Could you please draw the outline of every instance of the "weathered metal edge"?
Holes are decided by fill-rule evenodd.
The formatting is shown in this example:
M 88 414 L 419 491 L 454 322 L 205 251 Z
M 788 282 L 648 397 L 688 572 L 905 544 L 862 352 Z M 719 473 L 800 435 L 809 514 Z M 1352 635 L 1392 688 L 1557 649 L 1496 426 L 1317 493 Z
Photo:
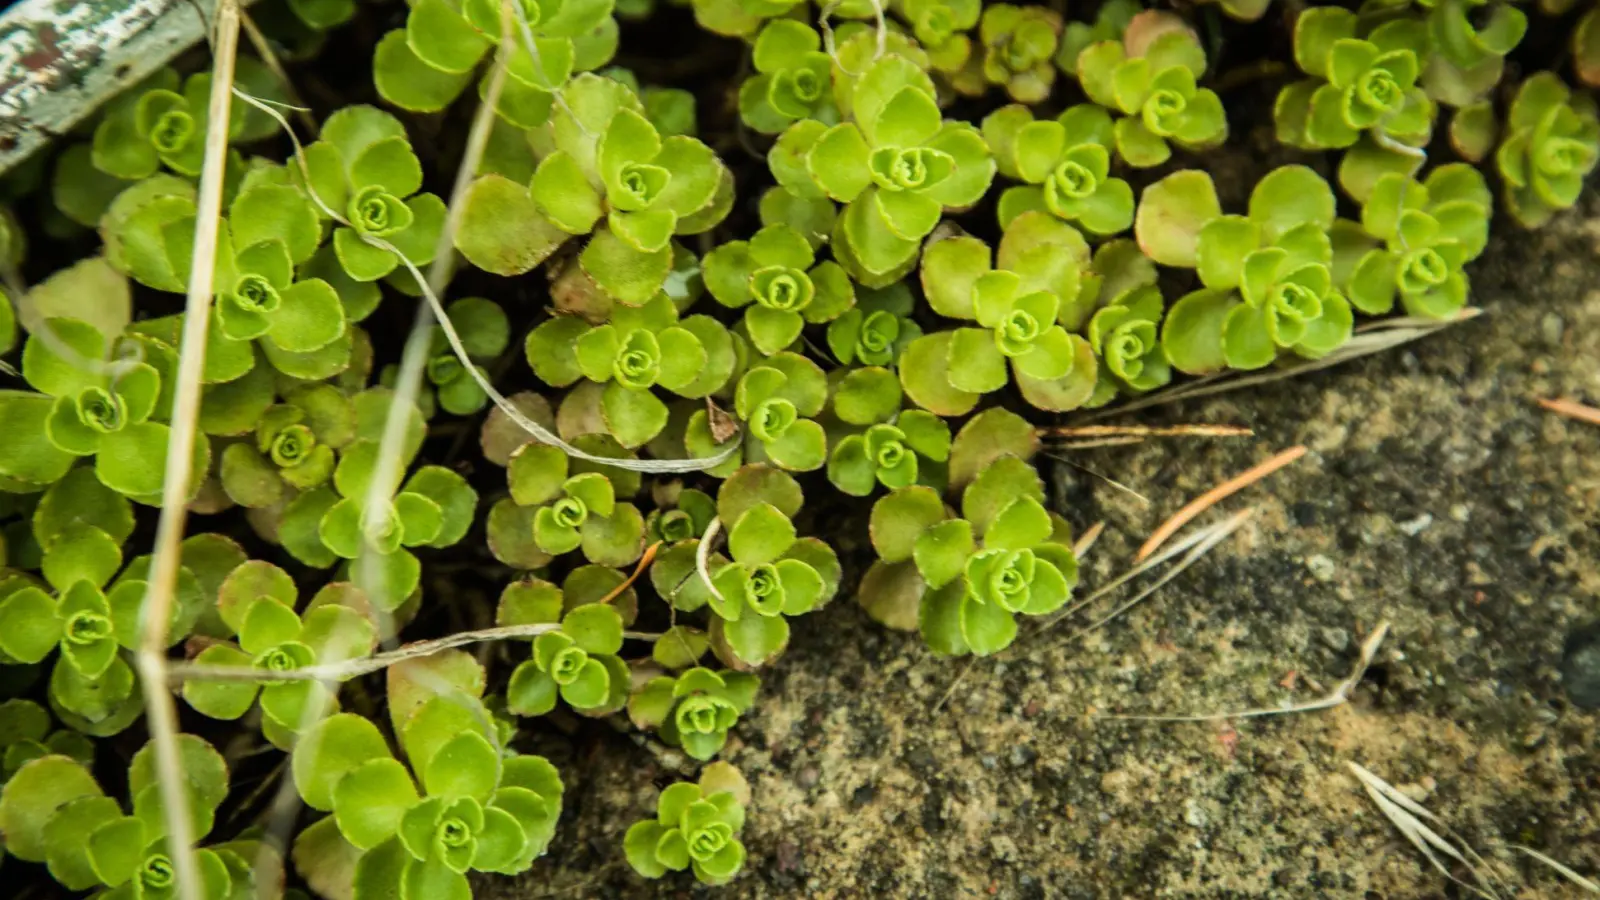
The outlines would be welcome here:
M 206 22 L 201 18 L 211 5 L 207 0 L 25 0 L 0 12 L 0 173 L 6 172 L 89 116 L 101 103 L 170 62 L 176 55 L 203 39 Z

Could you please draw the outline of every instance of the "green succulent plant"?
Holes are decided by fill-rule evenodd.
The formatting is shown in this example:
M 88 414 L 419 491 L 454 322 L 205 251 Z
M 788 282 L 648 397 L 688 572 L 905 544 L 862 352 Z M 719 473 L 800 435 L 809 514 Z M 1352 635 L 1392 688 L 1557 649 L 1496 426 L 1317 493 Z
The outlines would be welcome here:
M 857 293 L 856 304 L 830 322 L 826 334 L 827 346 L 842 365 L 888 366 L 893 364 L 907 345 L 922 334 L 922 329 L 911 316 L 916 302 L 907 285 L 902 281 L 881 289 L 865 289 Z
M 382 492 L 384 508 L 372 516 L 372 525 L 366 524 L 369 490 L 378 468 L 378 443 L 362 438 L 344 448 L 332 479 L 333 489 L 322 487 L 299 497 L 315 515 L 315 533 L 321 548 L 338 558 L 355 561 L 366 556 L 371 561 L 351 567 L 355 582 L 372 595 L 373 604 L 391 612 L 413 592 L 420 578 L 420 564 L 410 548 L 451 546 L 462 538 L 470 526 L 478 495 L 459 474 L 440 466 L 421 466 L 403 485 L 398 482 L 405 472 L 397 470 L 394 482 Z
M 160 370 L 154 363 L 165 365 L 166 360 L 154 355 L 142 360 L 144 344 L 117 336 L 107 337 L 91 324 L 76 319 L 52 318 L 42 323 L 49 336 L 33 335 L 24 346 L 21 370 L 26 382 L 45 396 L 39 401 L 12 400 L 12 406 L 38 406 L 40 432 L 48 441 L 32 464 L 58 470 L 63 475 L 74 457 L 94 457 L 94 469 L 102 483 L 140 502 L 152 502 L 161 490 L 161 461 L 166 458 L 170 429 L 161 421 L 167 414 Z M 196 452 L 204 460 L 210 451 L 202 440 Z
M 576 607 L 560 619 L 559 629 L 538 635 L 533 642 L 533 657 L 517 666 L 507 688 L 507 709 L 521 716 L 543 715 L 554 709 L 558 697 L 575 710 L 588 715 L 603 716 L 621 709 L 627 701 L 630 675 L 627 665 L 618 658 L 623 639 L 623 618 L 614 607 L 602 604 L 588 604 Z M 547 593 L 557 589 L 543 582 L 538 587 Z
M 483 298 L 471 297 L 452 302 L 446 312 L 475 369 L 487 379 L 482 363 L 494 360 L 504 352 L 510 341 L 510 327 L 505 313 L 497 303 Z M 426 376 L 435 389 L 440 408 L 453 415 L 469 415 L 479 411 L 487 404 L 489 398 L 450 345 L 442 330 L 435 326 L 432 353 L 427 363 Z
M 776 135 L 798 119 L 813 119 L 830 125 L 839 122 L 839 112 L 833 101 L 832 80 L 833 62 L 822 50 L 822 38 L 810 25 L 791 19 L 776 19 L 764 25 L 754 41 L 753 62 L 757 74 L 745 79 L 739 90 L 739 111 L 742 122 L 756 131 Z
M 695 138 L 679 135 L 662 138 L 642 112 L 639 100 L 622 84 L 590 74 L 573 79 L 563 91 L 564 101 L 547 127 L 551 151 L 541 159 L 531 183 L 531 195 L 540 212 L 560 230 L 573 235 L 594 234 L 579 257 L 584 271 L 609 295 L 625 304 L 639 305 L 656 295 L 673 267 L 672 236 L 701 232 L 722 218 L 712 210 L 727 169 L 710 148 Z M 594 231 L 604 217 L 605 228 Z
M 1126 230 L 1133 222 L 1135 204 L 1132 188 L 1125 180 L 1110 176 L 1111 155 L 1115 150 L 1114 127 L 1108 112 L 1090 103 L 1071 107 L 1055 120 L 1035 120 L 1030 110 L 1019 105 L 1007 106 L 985 118 L 982 131 L 995 150 L 1001 173 L 1026 183 L 1005 189 L 997 205 L 1002 229 L 1023 212 L 1041 209 L 1096 235 L 1112 235 Z
M 954 75 L 966 68 L 973 55 L 973 40 L 969 33 L 979 22 L 982 6 L 980 0 L 896 0 L 892 7 L 908 25 L 918 44 L 927 52 L 930 68 L 947 75 Z
M 894 422 L 869 425 L 862 433 L 849 435 L 837 441 L 830 455 L 827 469 L 829 480 L 840 490 L 852 496 L 869 496 L 878 483 L 892 490 L 912 485 L 934 473 L 926 471 L 928 463 L 943 464 L 948 460 L 951 439 L 948 425 L 938 416 L 923 410 L 908 410 L 898 414 Z
M 719 885 L 731 880 L 743 867 L 747 852 L 737 836 L 743 826 L 749 789 L 737 772 L 732 773 L 733 786 L 727 785 L 716 777 L 721 773 L 708 769 L 698 784 L 683 782 L 672 784 L 660 793 L 655 819 L 637 822 L 629 828 L 624 840 L 625 855 L 636 872 L 647 878 L 659 878 L 671 871 L 692 870 L 697 880 L 708 885 Z
M 1527 15 L 1514 4 L 1492 0 L 1417 0 L 1417 5 L 1426 11 L 1425 20 L 1432 49 L 1455 70 L 1468 73 L 1488 65 L 1494 67 L 1496 79 L 1504 58 L 1520 43 L 1527 30 Z
M 199 395 L 187 512 L 219 524 L 181 540 L 166 641 L 174 687 L 216 740 L 286 752 L 293 788 L 313 811 L 286 847 L 249 824 L 257 795 L 205 740 L 176 737 L 202 897 L 212 900 L 304 900 L 301 887 L 348 900 L 468 900 L 484 876 L 523 874 L 550 845 L 561 813 L 563 782 L 549 761 L 517 753 L 536 715 L 624 720 L 703 765 L 697 783 L 671 785 L 621 848 L 642 878 L 687 871 L 710 886 L 738 877 L 749 786 L 723 755 L 799 616 L 821 611 L 850 577 L 859 607 L 885 627 L 919 632 L 937 656 L 998 654 L 1016 639 L 1021 617 L 1059 612 L 1078 581 L 1072 526 L 1049 507 L 1037 457 L 1054 432 L 1039 415 L 1102 407 L 1182 380 L 1337 356 L 1362 316 L 1459 317 L 1471 293 L 1464 266 L 1486 250 L 1496 200 L 1478 165 L 1494 154 L 1503 207 L 1528 227 L 1575 205 L 1600 156 L 1600 107 L 1551 71 L 1504 76 L 1529 20 L 1515 0 L 1406 0 L 1285 8 L 1297 74 L 1275 86 L 1274 135 L 1292 150 L 1340 152 L 1240 178 L 1214 150 L 1230 136 L 1219 90 L 1242 97 L 1274 61 L 1236 52 L 1267 26 L 1241 30 L 1205 9 L 1156 10 L 1111 0 L 1072 23 L 1063 5 L 926 0 L 416 0 L 381 23 L 364 96 L 410 118 L 358 104 L 333 111 L 312 143 L 275 140 L 286 87 L 262 62 L 240 58 L 221 173 L 205 171 L 211 77 L 163 70 L 114 98 L 59 143 L 0 177 L 0 270 L 41 280 L 22 297 L 0 290 L 0 348 L 24 383 L 0 392 L 0 848 L 68 892 L 106 900 L 176 897 L 178 869 L 152 747 L 113 773 L 145 704 L 136 658 L 158 560 L 142 553 L 162 491 L 175 408 Z M 254 22 L 291 72 L 342 41 L 356 0 L 284 0 L 253 7 Z M 181 383 L 182 305 L 216 192 L 222 199 L 199 385 Z M 1572 34 L 1533 40 L 1513 61 L 1568 46 L 1576 85 L 1600 85 L 1600 16 L 1568 0 L 1539 0 Z M 400 354 L 387 292 L 440 313 Z M 644 35 L 675 41 L 697 27 L 738 41 L 687 41 L 677 62 L 617 50 Z M 506 468 L 506 488 L 482 506 L 483 549 L 448 552 L 478 525 L 481 459 Z M 866 513 L 874 560 L 840 559 L 852 507 Z M 1260 20 L 1270 0 L 1204 0 L 1235 21 Z M 484 577 L 502 573 L 492 629 L 451 635 L 484 624 Z M 456 209 L 429 192 L 465 159 Z M 527 644 L 509 657 L 458 646 L 498 639 Z M 1085 93 L 1046 110 L 1061 72 Z M 514 332 L 532 374 L 503 371 Z M 99 253 L 63 266 L 57 257 L 99 238 Z M 271 545 L 304 568 L 250 557 Z M 344 89 L 304 85 L 319 107 Z M 276 762 L 250 756 L 251 780 Z
M 1359 26 L 1357 15 L 1334 6 L 1308 10 L 1295 24 L 1294 49 L 1297 66 L 1310 77 L 1284 87 L 1277 97 L 1274 114 L 1279 141 L 1307 149 L 1345 148 L 1354 145 L 1368 131 L 1410 145 L 1426 145 L 1435 117 L 1435 104 L 1418 83 L 1430 51 L 1427 35 L 1397 20 L 1373 30 L 1364 38 L 1357 37 Z
M 1065 24 L 1055 60 L 1058 69 L 1069 78 L 1077 79 L 1079 55 L 1090 45 L 1104 41 L 1121 42 L 1132 20 L 1143 9 L 1137 0 L 1109 0 L 1099 7 L 1092 22 L 1069 21 Z
M 1586 93 L 1575 94 L 1552 72 L 1540 72 L 1522 83 L 1512 103 L 1507 122 L 1507 134 L 1495 153 L 1496 169 L 1501 175 L 1506 205 L 1514 217 L 1527 228 L 1545 223 L 1554 212 L 1575 205 L 1586 178 L 1600 159 L 1600 123 L 1593 99 Z
M 1363 226 L 1373 236 L 1383 241 L 1383 246 L 1368 249 L 1359 256 L 1345 288 L 1350 303 L 1363 314 L 1378 315 L 1391 311 L 1397 296 L 1409 315 L 1445 320 L 1465 307 L 1470 287 L 1463 265 L 1482 251 L 1488 237 L 1482 230 L 1489 217 L 1490 196 L 1480 177 L 1461 177 L 1472 170 L 1443 168 L 1444 177 L 1432 176 L 1422 186 L 1395 174 L 1381 179 L 1363 211 Z
M 830 261 L 817 263 L 811 246 L 800 232 L 785 224 L 764 227 L 748 241 L 736 240 L 723 244 L 707 255 L 702 264 L 706 287 L 715 299 L 726 306 L 745 309 L 743 325 L 756 351 L 768 356 L 790 348 L 800 339 L 804 325 L 829 323 L 852 308 L 855 302 L 855 287 L 840 264 Z
M 313 385 L 291 391 L 280 404 L 273 405 L 263 412 L 251 438 L 228 444 L 220 455 L 218 475 L 223 489 L 234 503 L 251 508 L 266 508 L 280 503 L 291 491 L 308 491 L 323 485 L 331 478 L 336 464 L 336 452 L 352 440 L 355 434 L 354 409 L 346 395 L 330 385 Z
M 735 657 L 749 665 L 764 663 L 787 645 L 790 629 L 786 618 L 811 612 L 831 598 L 832 588 L 822 570 L 838 566 L 832 548 L 799 541 L 791 518 L 771 503 L 761 502 L 744 511 L 729 528 L 728 548 L 731 561 L 711 572 L 711 604 L 723 637 Z
M 947 366 L 948 385 L 961 392 L 980 395 L 1001 389 L 1011 380 L 1009 374 L 1039 382 L 1054 382 L 1071 374 L 1077 359 L 1076 343 L 1082 340 L 1057 324 L 1064 286 L 1075 296 L 1078 288 L 1078 271 L 1060 272 L 1046 260 L 1017 269 L 992 267 L 990 248 L 980 240 L 970 237 L 957 237 L 932 244 L 924 254 L 921 282 L 933 308 L 952 317 L 975 321 L 976 327 L 959 328 L 950 336 Z
M 539 444 L 527 444 L 513 455 L 507 473 L 512 500 L 522 507 L 536 507 L 532 525 L 534 542 L 544 552 L 553 556 L 580 549 L 588 560 L 601 565 L 624 566 L 636 560 L 643 551 L 643 516 L 632 503 L 618 500 L 615 487 L 605 474 L 589 471 L 571 474 L 567 455 L 557 448 Z
M 400 729 L 410 767 L 393 757 L 374 724 L 347 712 L 323 720 L 297 743 L 292 759 L 295 782 L 308 806 L 329 812 L 338 835 L 359 852 L 353 878 L 354 898 L 390 896 L 414 900 L 436 897 L 470 898 L 469 871 L 514 874 L 527 869 L 548 843 L 563 791 L 559 776 L 548 762 L 537 756 L 504 755 L 474 716 L 473 704 L 443 695 L 422 703 Z
M 918 486 L 899 489 L 878 500 L 872 511 L 872 541 L 884 563 L 913 562 L 926 587 L 921 597 L 917 623 L 926 641 L 936 653 L 988 655 L 1008 647 L 1017 634 L 1016 615 L 1044 615 L 1064 605 L 1077 581 L 1077 564 L 1064 523 L 1045 509 L 1042 483 L 1033 467 L 1014 455 L 1000 455 L 983 467 L 961 493 L 961 518 L 949 518 L 937 492 Z
M 659 676 L 646 681 L 628 699 L 629 716 L 638 727 L 657 729 L 665 742 L 681 748 L 694 759 L 705 761 L 714 758 L 726 744 L 729 731 L 752 703 L 760 682 L 755 675 L 726 670 L 718 671 L 695 666 L 676 676 Z
M 6 827 L 8 852 L 23 860 L 45 862 L 52 876 L 71 891 L 98 890 L 96 896 L 116 900 L 175 895 L 175 880 L 159 786 L 155 781 L 152 749 L 148 745 L 135 754 L 127 774 L 133 800 L 131 814 L 104 793 L 82 762 L 62 755 L 46 755 L 23 765 L 0 794 L 0 822 Z M 228 789 L 228 770 L 222 757 L 208 743 L 192 735 L 180 734 L 177 739 L 193 831 L 201 839 L 209 832 Z M 254 892 L 257 888 L 252 870 L 258 843 L 253 840 L 198 848 L 196 860 L 206 896 L 227 897 L 235 890 Z
M 1217 215 L 1199 227 L 1195 242 L 1196 268 L 1206 289 L 1181 297 L 1162 328 L 1162 344 L 1170 361 L 1180 370 L 1194 375 L 1227 367 L 1249 371 L 1271 364 L 1283 350 L 1314 359 L 1330 353 L 1350 338 L 1354 319 L 1350 304 L 1335 281 L 1333 244 L 1329 234 L 1335 224 L 1335 200 L 1332 188 L 1309 168 L 1296 165 L 1273 169 L 1251 192 L 1248 216 Z
M 823 410 L 827 397 L 826 376 L 816 364 L 797 354 L 784 351 L 772 355 L 746 371 L 739 381 L 735 393 L 735 410 L 746 431 L 744 455 L 754 458 L 764 458 L 789 471 L 810 471 L 823 467 L 827 452 L 827 437 L 823 427 L 811 418 Z M 711 433 L 709 415 L 698 410 L 689 421 L 686 443 L 691 452 L 697 453 L 720 444 Z
M 1227 138 L 1227 123 L 1219 97 L 1211 89 L 1198 87 L 1197 81 L 1205 72 L 1207 60 L 1196 36 L 1186 29 L 1174 29 L 1158 36 L 1138 55 L 1130 55 L 1121 42 L 1101 41 L 1084 48 L 1077 58 L 1078 80 L 1091 100 L 1103 107 L 1123 113 L 1113 124 L 1113 138 L 1119 156 L 1132 167 L 1151 167 L 1165 162 L 1171 155 L 1171 142 L 1191 151 L 1211 148 Z
M 291 13 L 308 28 L 320 32 L 335 28 L 348 22 L 355 14 L 357 10 L 356 0 L 288 0 L 286 5 Z
M 401 264 L 396 252 L 368 243 L 370 237 L 392 245 L 414 265 L 421 266 L 432 261 L 446 214 L 444 202 L 434 194 L 419 191 L 422 183 L 422 168 L 398 119 L 371 106 L 358 105 L 343 108 L 329 117 L 322 127 L 320 140 L 305 149 L 306 185 L 324 216 L 329 210 L 346 220 L 333 230 L 332 243 L 339 264 L 348 277 L 358 282 L 371 282 L 390 274 Z
M 155 174 L 163 167 L 182 176 L 199 176 L 208 126 L 208 98 L 211 82 L 210 74 L 194 74 L 183 80 L 173 69 L 161 69 L 133 90 L 125 92 L 108 103 L 94 129 L 91 141 L 90 160 L 97 170 L 120 180 L 137 181 Z M 229 142 L 244 143 L 263 139 L 277 130 L 276 122 L 236 98 L 229 112 Z M 241 58 L 234 77 L 240 87 L 259 97 L 277 101 L 285 100 L 276 78 L 254 59 Z
M 1096 391 L 1120 391 L 1135 395 L 1162 387 L 1171 380 L 1171 366 L 1159 340 L 1159 329 L 1163 318 L 1165 302 L 1160 290 L 1153 286 L 1144 286 L 1121 295 L 1095 313 L 1088 326 L 1087 337 L 1101 364 L 1098 370 L 1099 378 L 1106 386 Z
M 8 663 L 40 663 L 55 650 L 60 650 L 50 681 L 50 698 L 58 708 L 91 723 L 114 719 L 126 702 L 138 707 L 133 672 L 120 650 L 135 646 L 138 614 L 147 585 L 141 580 L 121 580 L 108 592 L 106 587 L 123 563 L 120 551 L 111 536 L 90 525 L 76 525 L 60 534 L 45 554 L 47 584 L 41 585 L 15 575 L 0 583 L 0 651 Z
M 297 278 L 295 268 L 308 262 L 319 246 L 322 232 L 315 208 L 298 189 L 285 185 L 264 184 L 242 192 L 230 207 L 229 239 L 219 248 L 219 264 L 216 276 L 219 287 L 213 323 L 217 335 L 211 341 L 249 342 L 258 340 L 285 354 L 302 354 L 324 349 L 346 335 L 345 309 L 335 288 L 320 277 Z
M 805 0 L 687 0 L 687 5 L 691 5 L 697 24 L 708 31 L 728 37 L 745 38 L 755 35 L 767 20 L 784 16 Z
M 1020 103 L 1037 103 L 1047 98 L 1056 78 L 1054 61 L 1064 24 L 1059 12 L 1043 7 L 999 3 L 985 5 L 979 25 L 978 46 L 981 52 L 969 56 L 966 67 L 953 78 L 953 85 L 962 93 L 981 95 L 991 86 L 1002 87 L 1010 98 Z
M 982 196 L 992 179 L 995 165 L 979 132 L 968 123 L 944 121 L 936 104 L 934 87 L 927 74 L 906 58 L 886 54 L 862 74 L 852 91 L 852 120 L 830 128 L 802 121 L 790 129 L 799 145 L 808 145 L 804 166 L 815 185 L 836 201 L 847 204 L 834 227 L 832 243 L 836 258 L 860 285 L 881 288 L 896 281 L 914 265 L 920 240 L 934 230 L 945 210 L 970 206 Z
M 7 633 L 0 640 L 0 653 L 8 663 L 39 663 L 59 648 L 59 654 L 49 679 L 48 697 L 58 717 L 75 729 L 97 737 L 121 732 L 137 718 L 143 707 L 129 659 L 122 651 L 135 649 L 139 640 L 140 614 L 148 586 L 144 578 L 149 558 L 142 558 L 124 568 L 120 544 L 128 534 L 110 521 L 74 521 L 46 535 L 39 565 L 44 581 L 16 573 L 0 580 L 0 621 Z M 181 642 L 195 626 L 205 603 L 188 568 L 179 568 L 176 600 L 169 623 L 169 645 Z M 94 491 L 72 490 L 69 501 L 94 498 Z M 115 528 L 114 534 L 97 526 Z
M 651 543 L 658 542 L 674 543 L 697 539 L 703 535 L 717 514 L 716 504 L 710 495 L 696 489 L 679 487 L 670 501 L 658 495 L 658 505 L 646 518 L 646 540 Z
M 624 84 L 640 99 L 645 116 L 663 137 L 678 135 L 696 136 L 698 131 L 698 116 L 694 94 L 680 88 L 670 88 L 641 84 L 635 74 L 630 70 L 615 65 L 599 70 L 597 74 Z
M 86 767 L 93 765 L 94 745 L 88 737 L 70 729 L 55 728 L 49 712 L 42 706 L 30 700 L 13 698 L 0 703 L 0 786 L 10 779 L 21 767 L 35 759 L 53 755 L 70 758 Z
M 616 306 L 606 323 L 593 327 L 578 316 L 555 316 L 536 327 L 526 340 L 526 356 L 536 375 L 552 386 L 563 387 L 585 379 L 604 386 L 599 403 L 607 431 L 627 448 L 640 447 L 655 438 L 667 425 L 670 410 L 652 391 L 656 386 L 686 398 L 700 398 L 723 389 L 737 365 L 733 338 L 725 326 L 707 315 L 681 317 L 672 299 L 664 291 L 639 307 Z
M 373 76 L 380 95 L 395 106 L 415 112 L 433 112 L 444 109 L 462 93 L 482 59 L 500 43 L 504 18 L 511 18 L 512 49 L 505 61 L 507 76 L 495 111 L 519 127 L 537 127 L 549 117 L 554 95 L 575 71 L 593 70 L 611 61 L 618 39 L 613 0 L 538 0 L 521 3 L 521 17 L 514 16 L 495 0 L 423 0 L 410 8 L 404 29 L 386 34 L 374 59 Z M 525 20 L 534 50 L 524 40 L 521 25 Z

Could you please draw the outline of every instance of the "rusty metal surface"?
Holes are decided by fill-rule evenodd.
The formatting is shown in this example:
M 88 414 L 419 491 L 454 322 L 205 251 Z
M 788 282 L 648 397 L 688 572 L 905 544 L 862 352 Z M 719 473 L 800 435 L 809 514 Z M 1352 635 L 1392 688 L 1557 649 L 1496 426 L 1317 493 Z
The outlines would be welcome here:
M 26 0 L 0 12 L 0 172 L 6 171 L 87 117 L 101 103 L 165 65 L 176 55 L 204 38 L 202 15 L 212 5 L 204 0 Z

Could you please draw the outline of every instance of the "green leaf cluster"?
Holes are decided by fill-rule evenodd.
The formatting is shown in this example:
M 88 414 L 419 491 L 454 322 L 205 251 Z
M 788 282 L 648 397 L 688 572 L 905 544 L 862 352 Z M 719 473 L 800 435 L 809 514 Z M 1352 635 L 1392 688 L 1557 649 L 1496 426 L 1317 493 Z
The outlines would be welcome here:
M 808 194 L 819 191 L 845 206 L 833 229 L 832 244 L 836 259 L 859 285 L 882 288 L 900 279 L 915 263 L 920 241 L 933 231 L 945 211 L 968 207 L 981 198 L 991 181 L 996 167 L 981 134 L 970 124 L 942 119 L 931 78 L 914 62 L 900 55 L 883 55 L 853 84 L 849 121 L 830 127 L 816 120 L 799 121 L 781 136 L 769 160 L 779 181 Z
M 663 740 L 698 760 L 705 761 L 714 758 L 726 744 L 729 731 L 752 704 L 760 682 L 754 675 L 726 670 L 716 671 L 696 666 L 676 676 L 658 676 L 645 682 L 627 698 L 629 718 L 639 727 L 657 730 Z
M 220 587 L 217 608 L 220 618 L 235 640 L 212 642 L 195 656 L 195 662 L 205 665 L 242 667 L 268 673 L 335 664 L 369 654 L 377 643 L 377 628 L 360 607 L 338 602 L 313 603 L 297 614 L 295 584 L 287 573 L 269 563 L 248 560 L 228 574 Z M 323 716 L 337 710 L 337 700 L 322 682 L 309 680 L 245 681 L 194 679 L 183 684 L 183 696 L 192 708 L 209 718 L 238 720 L 260 702 L 263 734 L 281 749 L 291 749 L 294 739 Z
M 744 800 L 739 796 L 748 797 L 748 787 L 736 771 L 731 772 L 737 786 L 726 786 L 720 772 L 709 767 L 698 783 L 681 782 L 668 786 L 658 797 L 656 818 L 637 822 L 629 828 L 624 843 L 627 858 L 634 870 L 646 878 L 660 878 L 668 872 L 691 869 L 697 880 L 705 884 L 720 885 L 732 879 L 743 866 L 747 852 L 737 836 L 745 822 Z
M 916 621 L 928 645 L 937 653 L 989 655 L 1008 647 L 1017 634 L 1016 615 L 1045 615 L 1065 605 L 1077 580 L 1077 564 L 1066 523 L 1045 509 L 1043 485 L 1031 464 L 1010 454 L 993 458 L 961 492 L 960 517 L 950 516 L 938 492 L 917 485 L 892 492 L 873 504 L 872 542 L 883 564 L 913 564 L 923 584 Z
M 1600 123 L 1592 96 L 1586 93 L 1574 94 L 1555 74 L 1541 71 L 1520 84 L 1507 118 L 1508 133 L 1495 154 L 1496 169 L 1502 179 L 1505 201 L 1510 212 L 1525 227 L 1535 227 L 1547 221 L 1553 213 L 1576 204 L 1586 177 L 1600 159 Z
M 1121 159 L 1133 167 L 1153 167 L 1170 159 L 1172 143 L 1192 152 L 1220 145 L 1227 137 L 1227 123 L 1220 98 L 1213 90 L 1197 86 L 1207 67 L 1206 55 L 1194 33 L 1185 27 L 1176 27 L 1159 34 L 1137 53 L 1130 53 L 1122 41 L 1098 41 L 1081 50 L 1076 61 L 1079 84 L 1094 103 L 1122 114 L 1112 125 L 1112 140 Z
M 133 756 L 127 775 L 131 811 L 106 794 L 82 761 L 60 753 L 40 756 L 22 764 L 0 792 L 0 827 L 6 834 L 6 851 L 21 860 L 45 863 L 55 880 L 71 891 L 95 890 L 104 900 L 135 900 L 142 897 L 170 897 L 176 894 L 175 873 L 167 836 L 167 821 L 155 772 L 153 747 L 147 745 Z M 273 865 L 259 866 L 259 861 L 276 859 L 256 840 L 246 839 L 198 847 L 195 856 L 205 896 L 219 898 L 282 897 L 281 880 L 274 882 Z M 181 733 L 177 738 L 192 835 L 201 840 L 212 830 L 220 804 L 228 793 L 229 775 L 224 758 L 201 738 Z
M 559 588 L 547 582 L 533 581 L 518 584 L 503 595 L 497 620 L 501 625 L 549 622 L 559 627 L 533 638 L 533 656 L 514 669 L 506 693 L 507 710 L 521 716 L 541 716 L 554 709 L 558 697 L 577 712 L 593 716 L 604 716 L 621 709 L 628 700 L 631 674 L 618 655 L 623 643 L 623 617 L 614 606 L 595 602 L 574 607 L 562 616 L 563 598 Z
M 291 765 L 296 786 L 307 806 L 332 815 L 303 831 L 299 842 L 310 844 L 347 844 L 355 858 L 351 898 L 471 898 L 469 871 L 515 874 L 526 870 L 547 845 L 558 817 L 563 786 L 557 770 L 540 756 L 508 754 L 497 745 L 485 706 L 469 694 L 442 692 L 421 700 L 397 729 L 407 763 L 395 758 L 375 724 L 352 713 L 340 713 L 318 723 L 295 746 Z

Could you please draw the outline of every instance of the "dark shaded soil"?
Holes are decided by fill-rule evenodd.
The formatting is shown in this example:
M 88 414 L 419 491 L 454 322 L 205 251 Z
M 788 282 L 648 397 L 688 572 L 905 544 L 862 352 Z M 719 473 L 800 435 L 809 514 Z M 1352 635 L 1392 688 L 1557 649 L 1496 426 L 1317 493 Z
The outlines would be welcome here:
M 1165 442 L 1078 452 L 1052 470 L 1059 507 L 1080 528 L 1103 518 L 1109 527 L 1087 562 L 1083 582 L 1090 589 L 1121 573 L 1144 536 L 1183 502 L 1280 448 L 1303 442 L 1312 451 L 1300 462 L 1226 505 L 1258 507 L 1253 521 L 1151 599 L 1081 641 L 1068 636 L 1132 595 L 1118 594 L 1047 634 L 1029 633 L 1000 658 L 980 661 L 951 689 L 966 663 L 934 660 L 915 636 L 883 630 L 847 600 L 803 621 L 726 754 L 754 783 L 747 870 L 721 897 L 954 898 L 1232 897 L 1415 898 L 1466 896 L 1428 866 L 1366 799 L 1344 764 L 1357 760 L 1439 814 L 1529 896 L 1578 896 L 1577 890 L 1503 844 L 1528 844 L 1587 874 L 1600 871 L 1600 754 L 1596 715 L 1574 707 L 1561 682 L 1564 641 L 1600 613 L 1592 517 L 1600 500 L 1600 428 L 1560 419 L 1533 404 L 1538 396 L 1600 397 L 1600 203 L 1591 198 L 1586 215 L 1569 215 L 1533 235 L 1507 230 L 1474 269 L 1474 298 L 1488 314 L 1414 345 L 1321 374 L 1125 418 L 1129 421 L 1238 423 L 1256 428 L 1255 440 Z M 570 786 L 564 825 L 549 855 L 525 878 L 481 887 L 489 898 L 701 896 L 688 876 L 648 884 L 626 868 L 619 845 L 627 824 L 652 812 L 656 787 L 678 777 L 622 737 L 558 758 Z M 1232 723 L 1156 724 L 1090 718 L 1088 713 L 1192 713 L 1284 705 L 1318 698 L 1350 672 L 1363 636 L 1385 619 L 1394 627 L 1350 704 L 1328 711 Z M 1150 498 L 1149 506 L 1085 472 L 1105 473 Z

